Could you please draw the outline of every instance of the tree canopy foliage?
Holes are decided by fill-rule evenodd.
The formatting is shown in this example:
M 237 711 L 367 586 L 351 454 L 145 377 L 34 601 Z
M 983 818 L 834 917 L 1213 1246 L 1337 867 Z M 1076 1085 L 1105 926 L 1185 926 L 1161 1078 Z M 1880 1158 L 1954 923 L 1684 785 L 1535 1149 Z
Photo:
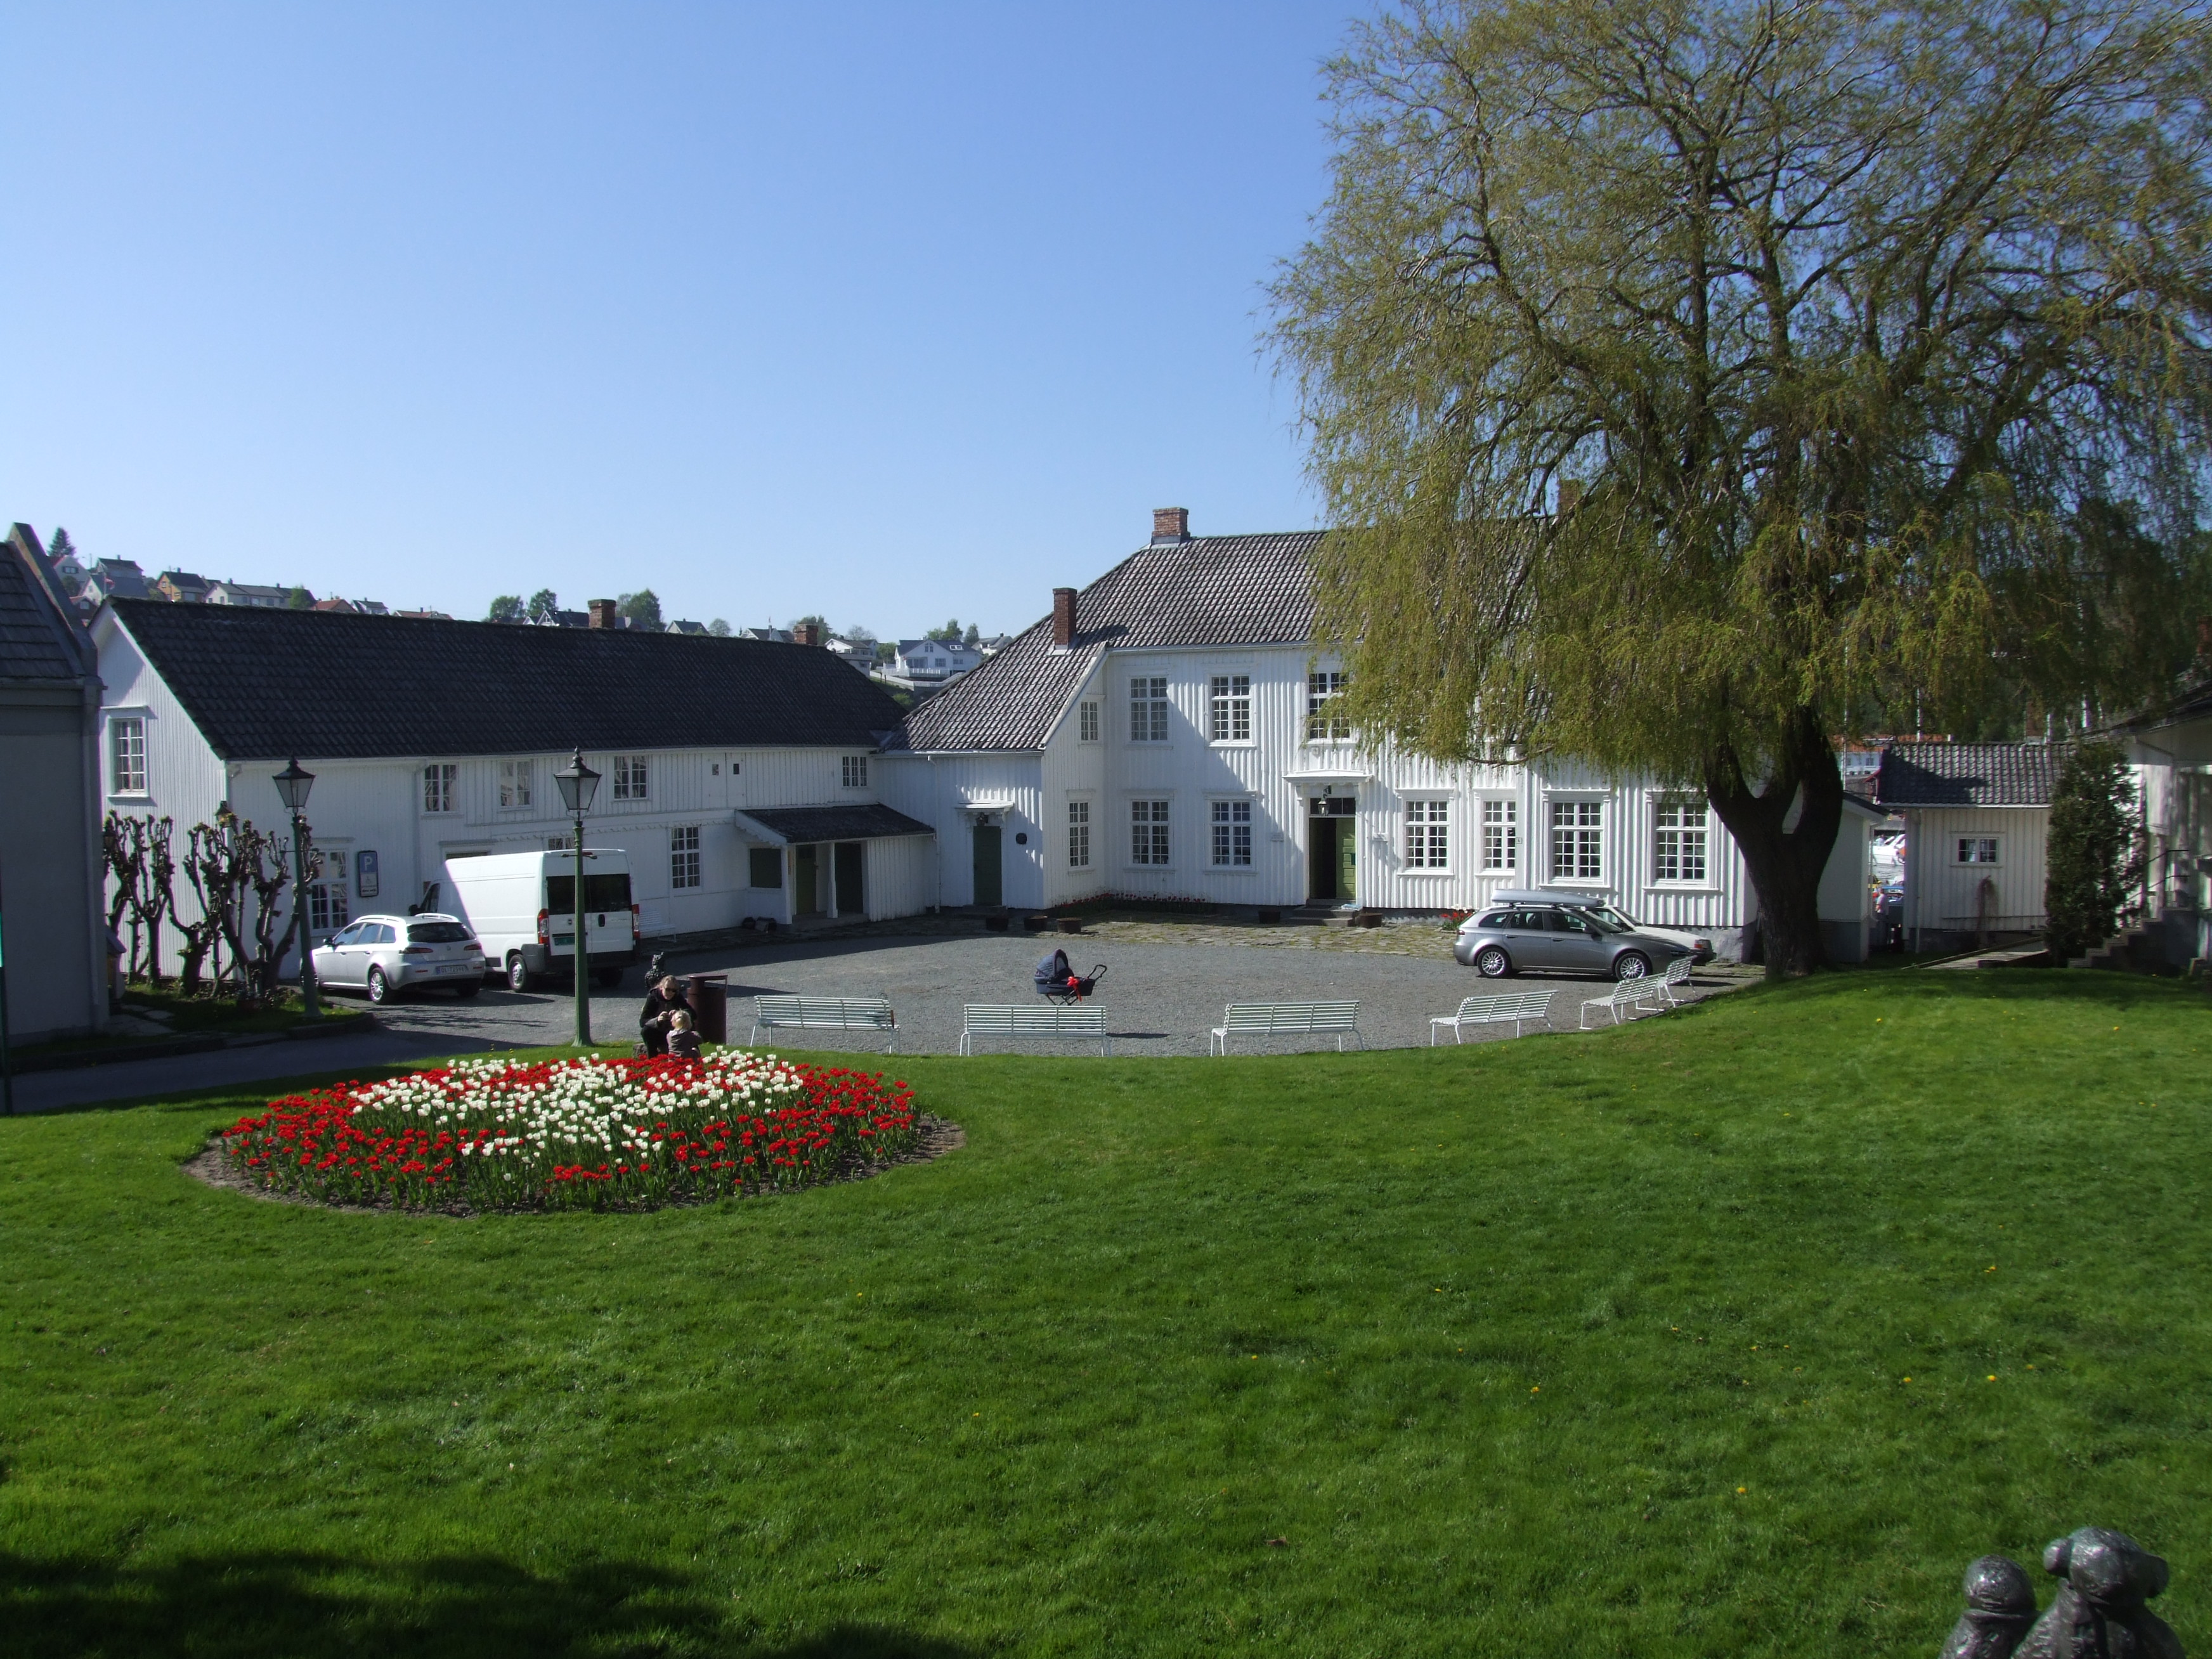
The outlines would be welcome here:
M 619 596 L 616 605 L 618 614 L 628 619 L 633 626 L 659 632 L 665 626 L 659 600 L 653 590 L 648 588 Z
M 518 595 L 501 595 L 494 598 L 490 602 L 487 615 L 487 620 L 501 623 L 519 623 L 526 619 L 524 600 Z
M 1565 755 L 1701 783 L 1745 852 L 1772 948 L 1802 968 L 1820 959 L 1814 899 L 1841 804 L 1831 737 L 1886 724 L 1900 696 L 1967 708 L 2004 673 L 2055 705 L 2141 696 L 2186 658 L 2212 387 L 2206 32 L 2202 8 L 2148 0 L 2072 4 L 2045 0 L 1441 0 L 1409 5 L 1362 29 L 1329 72 L 1338 140 L 1333 192 L 1311 243 L 1278 275 L 1276 343 L 1297 386 L 1331 524 L 1316 571 L 1320 632 L 1348 658 L 1355 719 L 1442 758 Z
M 2062 768 L 2050 809 L 2045 890 L 2049 949 L 2061 963 L 2105 943 L 2116 931 L 2142 867 L 2136 856 L 2136 788 L 2124 749 L 2114 741 L 2089 741 L 2073 747 Z

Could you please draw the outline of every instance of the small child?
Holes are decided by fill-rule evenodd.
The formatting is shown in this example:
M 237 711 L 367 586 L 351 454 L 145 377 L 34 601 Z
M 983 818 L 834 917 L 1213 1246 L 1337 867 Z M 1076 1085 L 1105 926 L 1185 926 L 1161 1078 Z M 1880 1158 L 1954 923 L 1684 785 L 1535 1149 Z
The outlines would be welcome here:
M 699 1036 L 693 1029 L 693 1016 L 687 1011 L 678 1010 L 672 1016 L 667 1045 L 667 1052 L 671 1057 L 695 1060 L 701 1059 L 701 1043 Z

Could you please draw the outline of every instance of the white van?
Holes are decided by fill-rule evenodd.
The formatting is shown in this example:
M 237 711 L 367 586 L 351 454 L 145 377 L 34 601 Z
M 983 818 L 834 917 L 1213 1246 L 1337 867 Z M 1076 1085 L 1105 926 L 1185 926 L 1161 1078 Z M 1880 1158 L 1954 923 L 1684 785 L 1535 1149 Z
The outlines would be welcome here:
M 451 859 L 444 865 L 449 910 L 466 921 L 482 945 L 487 972 L 503 972 L 511 989 L 526 991 L 548 976 L 568 979 L 574 953 L 575 854 L 570 851 L 544 851 Z M 638 908 L 633 901 L 626 853 L 621 849 L 584 850 L 586 920 L 589 969 L 599 987 L 611 988 L 619 983 L 625 968 L 635 958 L 641 931 Z

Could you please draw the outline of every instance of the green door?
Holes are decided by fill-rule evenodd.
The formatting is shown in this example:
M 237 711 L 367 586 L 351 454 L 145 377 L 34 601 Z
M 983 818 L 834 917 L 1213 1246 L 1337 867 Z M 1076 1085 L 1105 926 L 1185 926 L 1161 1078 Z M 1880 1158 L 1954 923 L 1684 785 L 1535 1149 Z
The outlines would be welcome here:
M 1348 902 L 1356 899 L 1356 819 L 1336 818 L 1336 896 L 1340 902 Z
M 819 890 L 817 847 L 813 844 L 802 844 L 795 848 L 795 891 L 793 896 L 794 914 L 804 915 L 820 915 L 822 908 Z
M 1003 904 L 1001 875 L 1001 832 L 999 825 L 978 825 L 973 829 L 973 855 L 974 903 L 978 906 L 998 907 Z
M 864 887 L 865 842 L 852 842 L 836 844 L 834 860 L 836 909 L 841 917 L 866 915 Z

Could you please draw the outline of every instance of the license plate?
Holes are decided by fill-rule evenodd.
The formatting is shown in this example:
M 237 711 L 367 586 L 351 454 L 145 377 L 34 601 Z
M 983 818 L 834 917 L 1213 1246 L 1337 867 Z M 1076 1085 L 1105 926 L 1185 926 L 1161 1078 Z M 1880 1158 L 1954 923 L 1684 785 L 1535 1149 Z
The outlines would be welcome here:
M 466 971 L 466 964 L 440 964 L 435 970 L 441 974 L 459 974 Z

